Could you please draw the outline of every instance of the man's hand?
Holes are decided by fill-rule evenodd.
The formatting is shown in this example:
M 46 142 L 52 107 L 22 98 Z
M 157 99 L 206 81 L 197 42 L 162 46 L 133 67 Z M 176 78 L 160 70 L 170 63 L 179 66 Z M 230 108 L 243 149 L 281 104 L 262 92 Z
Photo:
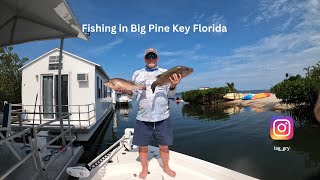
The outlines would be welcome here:
M 181 74 L 177 75 L 175 72 L 172 76 L 173 77 L 169 77 L 169 78 L 171 82 L 170 89 L 172 90 L 176 88 L 176 85 L 180 83 L 180 81 L 182 78 Z

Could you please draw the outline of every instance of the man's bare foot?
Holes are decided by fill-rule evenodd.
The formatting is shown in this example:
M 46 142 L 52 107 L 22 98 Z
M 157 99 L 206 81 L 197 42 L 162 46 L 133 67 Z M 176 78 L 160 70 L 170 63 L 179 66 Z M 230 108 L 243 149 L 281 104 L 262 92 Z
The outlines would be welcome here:
M 173 177 L 173 179 L 176 175 L 176 172 L 172 170 L 168 167 L 166 168 L 164 168 L 163 171 L 171 177 Z
M 139 175 L 139 178 L 145 180 L 148 174 L 148 170 L 142 170 Z

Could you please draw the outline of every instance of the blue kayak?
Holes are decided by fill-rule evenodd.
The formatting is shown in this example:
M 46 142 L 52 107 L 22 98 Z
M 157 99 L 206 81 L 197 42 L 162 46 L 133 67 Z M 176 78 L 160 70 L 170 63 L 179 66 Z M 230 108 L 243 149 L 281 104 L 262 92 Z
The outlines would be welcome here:
M 241 99 L 244 100 L 251 100 L 251 98 L 256 94 L 249 94 L 245 96 Z

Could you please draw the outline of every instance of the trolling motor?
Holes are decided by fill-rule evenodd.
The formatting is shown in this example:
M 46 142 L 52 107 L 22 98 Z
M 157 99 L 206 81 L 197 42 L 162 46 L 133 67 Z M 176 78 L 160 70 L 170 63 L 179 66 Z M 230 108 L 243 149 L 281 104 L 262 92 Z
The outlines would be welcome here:
M 101 163 L 104 161 L 109 162 L 110 160 L 120 148 L 122 148 L 121 144 L 128 152 L 129 150 L 123 143 L 123 142 L 125 139 L 129 139 L 129 145 L 131 149 L 133 148 L 132 141 L 132 136 L 134 133 L 134 129 L 132 128 L 127 128 L 126 127 L 124 136 L 121 138 L 107 149 L 103 152 L 97 157 L 89 163 L 84 167 L 82 166 L 68 167 L 66 170 L 67 174 L 68 174 L 71 176 L 79 178 L 85 178 L 89 176 L 90 176 L 90 170 L 96 167 Z M 119 148 L 118 149 L 118 150 L 115 149 Z

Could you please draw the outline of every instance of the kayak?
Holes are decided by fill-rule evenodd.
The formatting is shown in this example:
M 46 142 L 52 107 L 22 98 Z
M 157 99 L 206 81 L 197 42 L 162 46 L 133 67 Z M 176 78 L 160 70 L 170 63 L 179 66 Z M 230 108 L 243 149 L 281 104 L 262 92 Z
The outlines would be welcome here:
M 270 93 L 259 93 L 255 95 L 250 99 L 252 100 L 256 99 L 265 98 L 270 96 Z
M 241 99 L 244 100 L 251 100 L 252 98 L 253 97 L 257 94 L 249 94 L 245 96 Z
M 222 97 L 225 99 L 230 100 L 234 100 L 243 98 L 245 95 L 246 94 L 238 93 L 228 93 Z

